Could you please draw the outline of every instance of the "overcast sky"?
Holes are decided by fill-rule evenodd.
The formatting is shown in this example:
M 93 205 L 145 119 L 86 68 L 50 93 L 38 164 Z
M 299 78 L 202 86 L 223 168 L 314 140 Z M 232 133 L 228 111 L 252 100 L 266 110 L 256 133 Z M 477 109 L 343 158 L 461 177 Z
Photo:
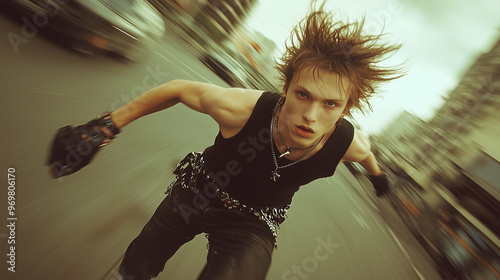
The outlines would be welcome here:
M 426 120 L 431 117 L 434 111 L 442 105 L 442 97 L 452 90 L 460 79 L 460 75 L 467 69 L 480 53 L 488 51 L 499 38 L 500 32 L 500 0 L 456 1 L 446 0 L 331 0 L 326 2 L 326 8 L 341 16 L 341 18 L 355 20 L 366 14 L 366 30 L 371 33 L 381 33 L 385 18 L 385 33 L 389 33 L 388 42 L 404 44 L 401 50 L 386 63 L 394 65 L 408 60 L 409 75 L 382 87 L 381 98 L 375 98 L 372 102 L 374 112 L 366 116 L 356 114 L 355 118 L 361 126 L 363 131 L 370 133 L 377 133 L 401 112 L 406 110 Z M 248 25 L 276 42 L 279 49 L 283 50 L 285 41 L 294 25 L 307 14 L 309 7 L 309 0 L 260 0 L 249 19 Z

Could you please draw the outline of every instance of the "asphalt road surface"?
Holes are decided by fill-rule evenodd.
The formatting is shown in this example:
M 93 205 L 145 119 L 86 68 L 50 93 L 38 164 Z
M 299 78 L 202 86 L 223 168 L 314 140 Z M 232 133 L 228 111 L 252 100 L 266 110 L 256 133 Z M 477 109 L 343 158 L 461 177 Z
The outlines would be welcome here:
M 56 45 L 38 35 L 21 45 L 17 55 L 5 35 L 11 32 L 20 32 L 20 26 L 1 16 L 1 82 L 0 105 L 2 140 L 0 147 L 1 163 L 5 175 L 9 168 L 15 168 L 16 184 L 14 216 L 9 216 L 7 209 L 7 179 L 2 185 L 0 207 L 1 226 L 0 233 L 0 279 L 64 279 L 81 280 L 118 279 L 112 269 L 122 256 L 127 246 L 140 231 L 164 196 L 164 191 L 173 178 L 172 172 L 176 162 L 190 151 L 200 151 L 212 143 L 217 131 L 215 123 L 208 117 L 190 110 L 182 105 L 145 117 L 127 126 L 115 141 L 98 154 L 94 162 L 77 173 L 57 180 L 51 179 L 46 163 L 49 144 L 57 128 L 69 124 L 81 124 L 105 111 L 117 109 L 148 88 L 178 78 L 206 81 L 225 86 L 219 78 L 199 62 L 172 34 L 153 44 L 141 63 L 125 63 L 107 57 L 82 55 Z M 342 166 L 332 178 L 317 181 L 302 188 L 295 197 L 287 220 L 279 232 L 278 245 L 267 280 L 324 279 L 441 279 L 431 259 L 409 232 L 386 200 L 375 197 L 366 179 L 357 179 Z M 207 241 L 204 236 L 199 236 L 177 252 L 157 279 L 195 280 L 205 262 Z M 13 233 L 15 241 L 15 273 L 7 270 L 10 251 L 9 239 Z M 7 226 L 9 217 L 17 218 L 13 232 Z

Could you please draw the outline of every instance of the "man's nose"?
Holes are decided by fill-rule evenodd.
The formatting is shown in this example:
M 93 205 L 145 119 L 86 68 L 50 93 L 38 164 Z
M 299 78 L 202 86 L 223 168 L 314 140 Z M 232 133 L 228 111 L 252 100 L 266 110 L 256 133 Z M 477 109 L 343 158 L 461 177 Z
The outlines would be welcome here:
M 318 106 L 314 103 L 310 102 L 312 103 L 308 104 L 303 113 L 303 117 L 305 121 L 309 123 L 311 122 L 315 122 L 317 119 L 318 110 L 319 110 Z

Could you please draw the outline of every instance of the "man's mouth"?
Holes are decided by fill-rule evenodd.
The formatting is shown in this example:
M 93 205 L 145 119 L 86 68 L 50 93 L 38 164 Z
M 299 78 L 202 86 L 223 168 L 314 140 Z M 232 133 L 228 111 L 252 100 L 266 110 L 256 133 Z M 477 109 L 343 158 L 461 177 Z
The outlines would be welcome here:
M 301 126 L 296 126 L 296 130 L 299 135 L 303 137 L 309 137 L 313 135 L 314 134 L 314 130 L 312 128 L 300 125 Z

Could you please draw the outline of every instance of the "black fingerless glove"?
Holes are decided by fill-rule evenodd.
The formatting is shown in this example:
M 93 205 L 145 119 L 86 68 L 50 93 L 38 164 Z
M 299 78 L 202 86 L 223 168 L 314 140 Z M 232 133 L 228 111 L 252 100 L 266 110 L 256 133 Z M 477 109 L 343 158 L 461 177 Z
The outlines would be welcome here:
M 53 177 L 56 178 L 74 173 L 90 163 L 95 154 L 98 152 L 99 148 L 109 144 L 120 131 L 114 124 L 111 119 L 109 113 L 105 113 L 100 117 L 96 118 L 85 124 L 76 127 L 70 126 L 65 126 L 59 129 L 51 145 L 50 154 L 48 161 Z M 111 135 L 104 133 L 102 128 L 107 128 Z
M 368 175 L 367 177 L 373 185 L 376 192 L 376 197 L 380 197 L 386 194 L 389 190 L 389 181 L 388 177 L 385 173 L 379 176 L 372 175 Z

